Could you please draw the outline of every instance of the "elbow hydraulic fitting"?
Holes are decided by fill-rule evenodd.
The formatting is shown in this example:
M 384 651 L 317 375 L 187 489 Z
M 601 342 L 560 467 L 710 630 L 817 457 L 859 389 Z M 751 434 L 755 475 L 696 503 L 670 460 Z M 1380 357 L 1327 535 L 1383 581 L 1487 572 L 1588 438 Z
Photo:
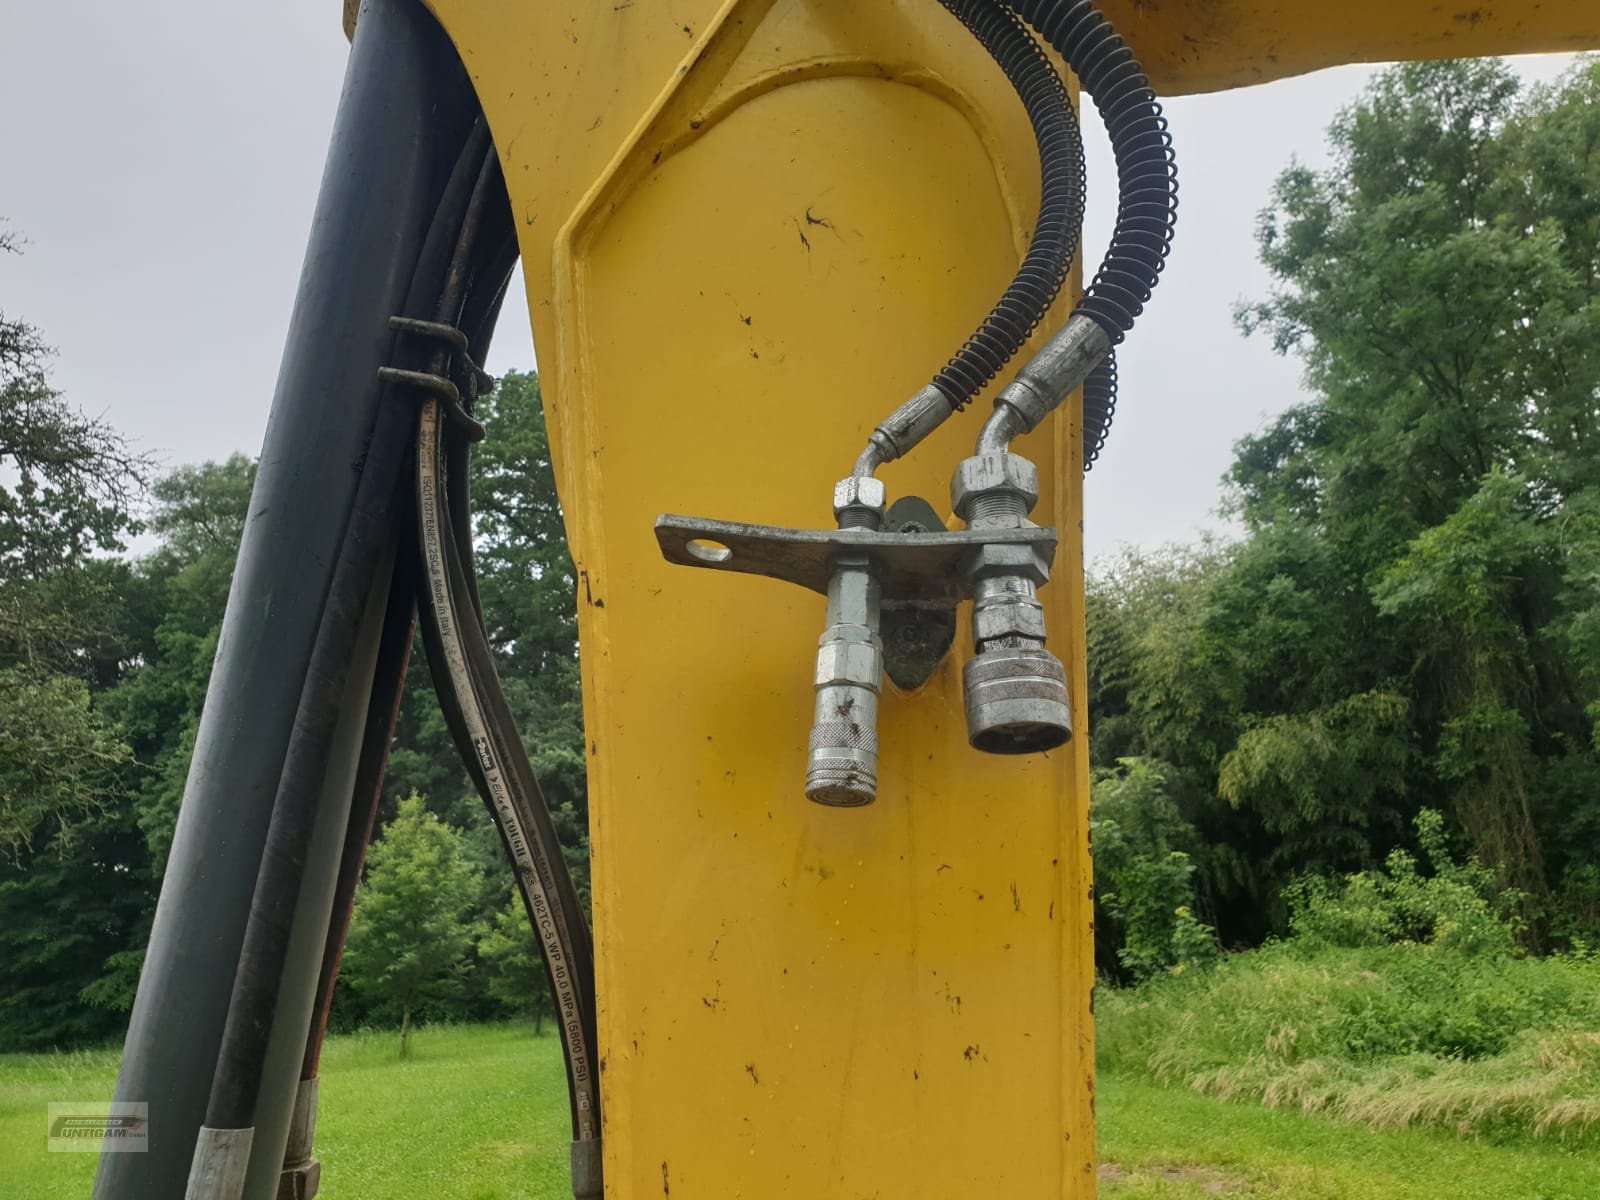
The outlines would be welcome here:
M 970 745 L 983 752 L 1002 754 L 1039 753 L 1062 745 L 1072 736 L 1070 706 L 1063 665 L 1045 648 L 1046 627 L 1036 588 L 1048 580 L 1048 566 L 1027 546 L 985 545 L 971 552 L 964 566 L 974 596 L 973 615 L 974 656 L 962 672 Z M 961 463 L 951 484 L 954 511 L 974 530 L 1019 528 L 1039 497 L 1036 471 L 1027 460 L 1002 451 L 982 453 Z
M 828 590 L 826 628 L 819 641 L 814 680 L 815 716 L 809 739 L 805 792 L 810 800 L 834 807 L 856 807 L 872 803 L 876 797 L 878 754 L 877 716 L 883 669 L 883 655 L 880 634 L 881 586 L 869 555 L 846 552 L 836 556 Z M 835 488 L 834 511 L 841 528 L 879 528 L 885 512 L 886 493 L 881 481 L 860 476 L 841 481 Z

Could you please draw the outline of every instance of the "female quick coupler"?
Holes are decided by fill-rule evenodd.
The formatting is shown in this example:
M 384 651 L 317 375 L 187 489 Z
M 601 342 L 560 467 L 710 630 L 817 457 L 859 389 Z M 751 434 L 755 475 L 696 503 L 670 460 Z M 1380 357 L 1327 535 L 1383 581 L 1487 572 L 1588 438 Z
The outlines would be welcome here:
M 1036 588 L 1048 580 L 1048 566 L 1030 547 L 988 544 L 971 552 L 963 565 L 973 594 L 973 639 L 975 654 L 963 671 L 965 705 L 970 745 L 984 752 L 1003 754 L 1039 753 L 1059 746 L 1071 737 L 1070 705 L 1063 666 L 1045 647 L 1046 627 Z M 973 531 L 1021 528 L 1038 498 L 1037 473 L 1030 462 L 1008 452 L 992 450 L 962 462 L 952 482 L 952 506 Z

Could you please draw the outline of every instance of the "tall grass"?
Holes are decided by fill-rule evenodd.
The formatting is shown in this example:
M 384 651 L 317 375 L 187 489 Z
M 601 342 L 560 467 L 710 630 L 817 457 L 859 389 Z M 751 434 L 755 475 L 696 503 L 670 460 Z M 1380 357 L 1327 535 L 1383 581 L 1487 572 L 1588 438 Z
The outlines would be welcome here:
M 1448 852 L 1441 815 L 1424 811 L 1415 828 L 1427 865 L 1398 849 L 1381 868 L 1332 879 L 1305 879 L 1285 893 L 1291 912 L 1291 937 L 1208 966 L 1178 968 L 1128 991 L 1102 993 L 1098 1003 L 1100 1064 L 1105 1070 L 1134 1070 L 1205 1094 L 1336 1116 L 1381 1131 L 1433 1126 L 1466 1135 L 1499 1134 L 1600 1142 L 1600 957 L 1587 953 L 1530 959 L 1517 948 L 1519 895 L 1497 889 L 1494 874 L 1474 861 L 1458 862 Z
M 1258 1100 L 1270 1106 L 1325 1113 L 1375 1129 L 1446 1128 L 1464 1135 L 1511 1134 L 1600 1142 L 1600 961 L 1579 958 L 1521 959 L 1506 956 L 1472 957 L 1431 946 L 1307 947 L 1290 941 L 1125 991 L 1102 992 L 1097 1001 L 1101 1068 L 1145 1072 L 1161 1082 L 1224 1098 Z

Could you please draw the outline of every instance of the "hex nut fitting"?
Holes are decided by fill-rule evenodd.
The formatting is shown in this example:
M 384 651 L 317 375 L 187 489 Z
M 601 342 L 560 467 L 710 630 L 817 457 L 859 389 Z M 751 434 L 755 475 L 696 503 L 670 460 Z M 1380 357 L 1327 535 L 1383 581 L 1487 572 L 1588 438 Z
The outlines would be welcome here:
M 841 480 L 834 486 L 833 511 L 836 519 L 843 517 L 846 512 L 852 510 L 865 510 L 876 514 L 880 523 L 887 510 L 887 498 L 886 487 L 882 481 L 868 476 L 852 476 Z
M 972 618 L 974 648 L 981 654 L 993 643 L 1004 641 L 1007 645 L 1020 645 L 1025 641 L 1044 645 L 1047 636 L 1043 609 L 1037 597 L 1036 587 L 1029 578 L 1019 575 L 995 575 L 976 581 Z
M 1037 471 L 1031 462 L 1015 454 L 1000 451 L 983 453 L 962 461 L 958 466 L 951 482 L 951 501 L 953 511 L 964 520 L 970 520 L 977 501 L 987 496 L 1011 496 L 1020 501 L 1024 515 L 1034 507 L 1039 497 L 1039 483 Z
M 1028 580 L 1037 587 L 1048 583 L 1050 560 L 1032 546 L 1026 545 L 988 543 L 975 548 L 964 556 L 961 564 L 964 574 L 975 583 L 999 576 L 1018 576 Z
M 818 689 L 838 685 L 857 685 L 878 691 L 883 670 L 882 649 L 876 642 L 856 639 L 871 636 L 865 631 L 847 630 L 831 631 L 820 641 L 814 676 L 814 687 Z
M 974 643 L 981 653 L 990 643 L 1006 640 L 1025 639 L 1043 644 L 1047 635 L 1042 606 L 1036 598 L 1017 596 L 1008 599 L 992 601 L 974 606 L 972 626 Z

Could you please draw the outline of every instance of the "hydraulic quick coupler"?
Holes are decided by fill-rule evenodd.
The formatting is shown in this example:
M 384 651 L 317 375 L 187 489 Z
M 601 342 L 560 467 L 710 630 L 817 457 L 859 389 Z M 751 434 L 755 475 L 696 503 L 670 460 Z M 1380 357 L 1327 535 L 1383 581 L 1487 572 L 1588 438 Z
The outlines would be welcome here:
M 972 626 L 974 657 L 966 664 L 963 675 L 969 741 L 976 749 L 1000 755 L 1045 752 L 1066 742 L 1071 737 L 1071 718 L 1064 668 L 1047 648 L 1044 614 L 1036 589 L 1048 578 L 1048 568 L 1030 547 L 985 543 L 970 550 L 962 565 L 973 599 Z M 952 507 L 975 534 L 1023 528 L 1039 494 L 1037 473 L 1030 462 L 1007 451 L 981 453 L 960 463 L 951 484 Z

